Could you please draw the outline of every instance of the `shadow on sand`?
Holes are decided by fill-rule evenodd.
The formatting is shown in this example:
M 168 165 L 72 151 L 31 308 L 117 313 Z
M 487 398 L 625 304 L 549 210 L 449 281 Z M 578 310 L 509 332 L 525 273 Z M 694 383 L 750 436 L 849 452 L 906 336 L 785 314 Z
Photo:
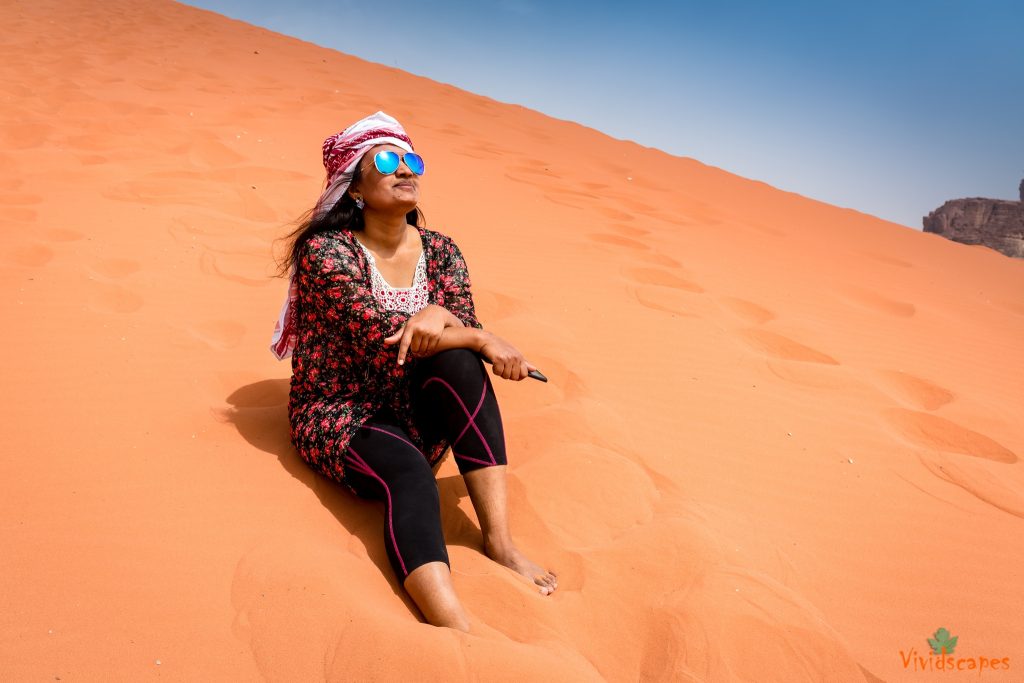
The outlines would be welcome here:
M 402 599 L 413 614 L 422 619 L 418 609 L 401 586 L 391 567 L 384 547 L 384 503 L 358 497 L 341 484 L 314 471 L 300 458 L 291 442 L 287 410 L 289 379 L 273 379 L 260 381 L 237 388 L 225 400 L 231 407 L 222 412 L 223 419 L 233 425 L 245 440 L 262 451 L 276 456 L 286 471 L 309 487 L 346 530 L 364 544 L 371 559 L 388 579 L 393 591 Z M 460 499 L 469 495 L 462 476 L 457 474 L 438 479 L 443 533 L 448 545 L 459 545 L 483 552 L 481 530 L 458 506 Z M 450 451 L 442 459 L 442 463 L 449 457 Z M 441 463 L 434 468 L 435 474 Z

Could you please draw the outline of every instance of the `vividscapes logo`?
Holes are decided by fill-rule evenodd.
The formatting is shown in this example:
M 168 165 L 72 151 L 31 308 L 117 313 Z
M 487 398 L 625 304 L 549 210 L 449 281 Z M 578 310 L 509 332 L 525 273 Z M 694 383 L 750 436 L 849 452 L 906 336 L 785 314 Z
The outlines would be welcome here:
M 944 627 L 940 627 L 927 640 L 931 653 L 919 654 L 916 648 L 911 648 L 909 652 L 899 651 L 900 657 L 904 669 L 918 672 L 951 671 L 973 671 L 979 674 L 986 671 L 1010 671 L 1010 657 L 997 658 L 980 656 L 976 657 L 961 657 L 955 655 L 959 636 L 954 636 Z

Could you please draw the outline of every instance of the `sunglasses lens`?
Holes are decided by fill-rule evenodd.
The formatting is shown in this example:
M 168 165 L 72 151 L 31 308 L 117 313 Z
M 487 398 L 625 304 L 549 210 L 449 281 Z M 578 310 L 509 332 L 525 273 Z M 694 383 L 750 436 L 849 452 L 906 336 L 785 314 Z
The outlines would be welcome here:
M 425 170 L 423 159 L 417 154 L 409 152 L 402 157 L 405 163 L 412 172 L 417 175 L 423 175 Z
M 374 156 L 374 163 L 378 171 L 382 174 L 387 175 L 395 172 L 399 165 L 399 157 L 395 152 L 389 151 L 381 151 Z

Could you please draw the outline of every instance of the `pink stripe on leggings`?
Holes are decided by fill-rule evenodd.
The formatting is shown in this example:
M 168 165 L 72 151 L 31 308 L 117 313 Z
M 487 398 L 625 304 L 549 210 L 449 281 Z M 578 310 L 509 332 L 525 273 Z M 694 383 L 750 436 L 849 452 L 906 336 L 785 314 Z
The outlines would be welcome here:
M 377 480 L 383 486 L 388 500 L 388 525 L 393 545 L 404 574 L 408 575 L 404 561 L 401 556 L 398 546 L 394 531 L 392 515 L 393 507 L 389 488 L 382 478 L 377 475 L 355 450 L 350 447 L 348 449 L 351 454 L 351 459 L 360 467 L 365 469 L 365 473 Z
M 490 465 L 497 465 L 496 460 L 484 436 L 479 428 L 475 423 L 475 418 L 481 408 L 486 397 L 487 387 L 486 380 L 483 385 L 483 392 L 474 412 L 471 415 L 467 408 L 459 395 L 452 386 L 440 377 L 432 377 L 423 383 L 421 389 L 432 381 L 439 382 L 449 389 L 468 418 L 468 423 L 462 430 L 452 443 L 452 450 L 454 455 L 454 448 L 464 435 L 471 425 L 475 431 L 486 449 L 488 456 L 492 459 L 489 463 L 485 461 L 475 459 L 464 456 L 456 456 L 479 463 Z
M 414 444 L 398 435 L 386 430 L 380 428 L 365 424 L 363 424 L 361 428 L 375 431 L 380 432 L 395 438 L 407 444 L 419 453 L 421 453 L 418 447 L 417 448 Z

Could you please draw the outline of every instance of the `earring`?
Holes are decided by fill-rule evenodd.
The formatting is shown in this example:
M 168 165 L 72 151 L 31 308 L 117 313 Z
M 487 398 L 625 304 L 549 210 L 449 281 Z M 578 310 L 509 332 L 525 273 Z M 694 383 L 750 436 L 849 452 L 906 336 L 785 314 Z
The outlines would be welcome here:
M 364 203 L 363 198 L 359 197 L 355 199 L 355 203 L 357 207 L 361 210 L 364 208 Z

